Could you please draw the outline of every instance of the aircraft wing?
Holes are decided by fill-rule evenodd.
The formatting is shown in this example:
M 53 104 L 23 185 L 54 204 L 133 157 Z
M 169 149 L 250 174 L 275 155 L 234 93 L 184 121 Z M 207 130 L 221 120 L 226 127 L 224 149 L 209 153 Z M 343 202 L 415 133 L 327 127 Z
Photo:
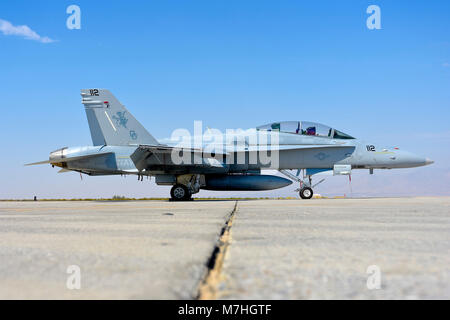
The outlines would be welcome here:
M 205 160 L 201 165 L 205 166 L 218 167 L 223 167 L 223 164 L 219 162 L 211 156 L 207 155 L 211 155 L 211 151 L 207 151 L 202 149 L 195 148 L 181 147 L 175 147 L 164 145 L 140 145 L 136 150 L 130 157 L 133 161 L 135 165 L 138 170 L 144 170 L 147 166 L 146 160 L 153 156 L 159 163 L 163 164 L 167 158 L 166 157 L 171 155 L 172 152 L 181 152 L 181 151 L 195 154 L 199 156 Z M 215 154 L 221 154 L 226 155 L 226 153 L 220 152 L 215 152 Z
M 173 151 L 182 151 L 194 153 L 199 153 L 208 152 L 200 148 L 180 147 L 174 147 L 166 145 L 139 145 L 138 149 L 148 151 L 154 153 L 170 153 Z M 218 153 L 221 154 L 227 154 L 225 153 Z
M 174 147 L 166 145 L 140 145 L 130 157 L 139 171 L 145 169 L 149 166 L 153 166 L 164 167 L 170 164 L 169 160 L 172 152 L 175 151 L 192 153 L 202 158 L 202 162 L 200 164 L 194 163 L 190 165 L 183 165 L 181 166 L 211 167 L 224 168 L 225 164 L 220 162 L 211 155 L 211 151 L 197 148 Z M 221 148 L 213 148 L 215 154 L 228 155 L 237 152 L 279 151 L 286 150 L 307 150 L 325 148 L 329 149 L 338 148 L 340 149 L 345 148 L 354 149 L 354 146 L 339 144 L 326 144 L 322 145 L 296 145 L 266 146 L 218 146 L 224 148 L 226 152 L 217 152 L 216 150 Z M 172 164 L 169 166 L 176 166 L 178 165 Z

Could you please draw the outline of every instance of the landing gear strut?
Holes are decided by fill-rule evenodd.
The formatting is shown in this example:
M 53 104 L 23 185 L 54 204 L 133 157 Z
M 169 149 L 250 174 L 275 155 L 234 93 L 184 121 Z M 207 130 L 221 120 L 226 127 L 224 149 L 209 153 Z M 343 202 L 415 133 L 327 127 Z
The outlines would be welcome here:
M 300 186 L 300 188 L 294 191 L 299 192 L 300 197 L 303 199 L 310 199 L 312 198 L 314 193 L 312 188 L 313 188 L 324 181 L 326 179 L 323 179 L 317 183 L 313 185 L 312 184 L 312 179 L 311 175 L 307 175 L 305 169 L 304 171 L 303 178 L 300 177 L 300 170 L 297 171 L 297 175 L 292 174 L 290 171 L 286 170 L 279 170 L 280 172 L 292 180 L 298 182 Z
M 177 182 L 172 188 L 170 193 L 171 195 L 171 201 L 187 201 L 192 200 L 192 195 L 198 193 L 200 189 L 201 185 L 201 176 L 198 174 L 187 174 L 185 175 L 177 176 Z

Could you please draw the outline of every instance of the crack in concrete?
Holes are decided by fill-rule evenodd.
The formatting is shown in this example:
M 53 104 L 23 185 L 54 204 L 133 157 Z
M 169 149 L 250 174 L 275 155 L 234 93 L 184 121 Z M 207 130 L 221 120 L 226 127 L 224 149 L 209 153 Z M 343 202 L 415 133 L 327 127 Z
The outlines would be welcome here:
M 221 274 L 226 254 L 231 242 L 231 229 L 235 215 L 237 211 L 237 207 L 238 201 L 236 201 L 233 209 L 229 215 L 222 229 L 218 240 L 213 250 L 211 255 L 206 264 L 207 269 L 198 287 L 196 298 L 198 300 L 213 300 L 217 298 L 218 294 L 218 286 L 221 280 Z

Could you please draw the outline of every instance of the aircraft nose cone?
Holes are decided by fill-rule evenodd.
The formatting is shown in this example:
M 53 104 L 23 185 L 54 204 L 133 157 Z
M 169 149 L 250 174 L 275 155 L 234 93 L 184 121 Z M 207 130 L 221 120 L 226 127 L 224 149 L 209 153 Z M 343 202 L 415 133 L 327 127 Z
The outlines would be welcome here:
M 425 166 L 433 163 L 435 162 L 430 159 L 407 151 L 396 151 L 394 158 L 397 163 L 396 162 L 396 167 L 401 168 L 409 168 Z

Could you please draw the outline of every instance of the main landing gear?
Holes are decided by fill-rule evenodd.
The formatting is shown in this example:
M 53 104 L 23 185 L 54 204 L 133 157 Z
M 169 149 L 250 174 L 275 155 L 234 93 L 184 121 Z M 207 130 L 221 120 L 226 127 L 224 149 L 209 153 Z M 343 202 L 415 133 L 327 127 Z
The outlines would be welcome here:
M 181 184 L 177 184 L 173 186 L 170 192 L 172 201 L 185 201 L 192 200 L 191 195 L 192 195 L 190 191 L 187 187 L 187 186 Z
M 183 175 L 177 177 L 177 182 L 171 189 L 170 193 L 171 197 L 170 201 L 189 201 L 193 200 L 192 195 L 199 192 L 200 188 L 200 175 L 196 174 L 191 174 L 189 175 Z

